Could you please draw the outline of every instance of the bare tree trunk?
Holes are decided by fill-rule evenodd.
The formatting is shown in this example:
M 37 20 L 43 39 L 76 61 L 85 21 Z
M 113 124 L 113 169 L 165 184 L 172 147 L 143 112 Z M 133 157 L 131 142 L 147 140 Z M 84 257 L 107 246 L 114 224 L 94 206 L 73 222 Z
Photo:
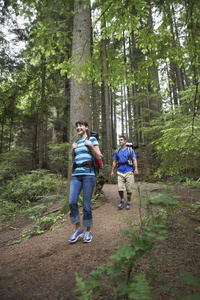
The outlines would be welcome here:
M 3 151 L 3 145 L 4 131 L 4 127 L 5 117 L 3 113 L 3 117 L 1 123 L 1 136 L 0 149 L 0 153 L 4 152 Z
M 64 118 L 65 126 L 63 128 L 63 142 L 69 142 L 69 136 L 70 118 L 70 82 L 68 78 L 66 76 L 64 84 L 64 96 L 66 100 L 66 102 L 64 110 Z
M 121 85 L 121 104 L 120 102 L 121 106 L 121 127 L 122 125 L 121 134 L 124 135 L 125 135 L 125 131 L 124 118 L 124 107 L 123 102 L 124 104 L 123 97 L 123 85 Z
M 46 71 L 46 64 L 44 55 L 42 55 L 42 66 L 41 64 L 42 72 L 42 81 L 41 98 L 41 102 L 39 120 L 39 128 L 38 141 L 39 167 L 41 170 L 43 162 L 44 158 L 44 120 L 44 111 L 45 93 L 45 89 Z
M 117 134 L 117 130 L 116 113 L 116 106 L 115 95 L 114 91 L 112 92 L 111 93 L 111 119 L 112 135 L 112 149 L 115 149 L 116 148 Z
M 91 57 L 91 44 L 90 40 L 91 36 L 91 29 L 90 6 L 90 0 L 79 2 L 75 2 L 74 6 L 74 10 L 73 33 L 72 54 L 72 58 L 74 63 L 74 75 L 71 79 L 71 92 L 70 115 L 70 148 L 71 150 L 71 145 L 77 138 L 77 134 L 75 130 L 75 122 L 80 119 L 85 119 L 90 125 L 90 100 L 89 85 L 87 77 L 81 78 L 80 79 L 78 71 L 81 69 L 82 72 L 85 73 L 85 65 L 90 61 Z M 71 151 L 69 151 L 68 179 L 67 186 L 67 192 L 66 199 L 59 213 L 67 213 L 69 210 L 69 195 L 71 179 L 72 171 L 72 164 Z
M 90 40 L 91 36 L 91 26 L 89 0 L 83 1 L 79 4 L 79 3 L 75 1 L 74 8 L 74 14 L 75 12 L 73 27 L 73 35 L 72 52 L 72 56 L 74 64 L 74 75 L 71 79 L 71 92 L 70 115 L 70 144 L 75 140 L 77 135 L 75 131 L 75 122 L 80 119 L 84 119 L 88 121 L 90 126 L 90 100 L 89 85 L 87 77 L 81 78 L 80 79 L 78 71 L 81 69 L 84 74 L 85 72 L 84 68 L 86 63 L 90 61 L 91 57 L 91 44 Z
M 102 74 L 103 78 L 101 88 L 102 95 L 101 93 L 102 105 L 102 125 L 103 123 L 102 130 L 102 150 L 104 157 L 105 163 L 110 164 L 111 164 L 112 158 L 111 151 L 112 153 L 112 141 L 111 120 L 111 110 L 110 105 L 109 88 L 106 79 L 104 79 L 104 77 L 107 72 L 107 63 L 106 56 L 107 58 L 106 47 L 106 41 L 102 39 L 101 51 L 102 49 Z M 103 29 L 105 25 L 103 22 L 102 27 Z
M 93 111 L 92 118 L 92 129 L 98 132 L 99 132 L 99 115 L 98 111 L 96 95 L 96 90 L 95 83 L 93 80 L 92 85 L 92 113 Z

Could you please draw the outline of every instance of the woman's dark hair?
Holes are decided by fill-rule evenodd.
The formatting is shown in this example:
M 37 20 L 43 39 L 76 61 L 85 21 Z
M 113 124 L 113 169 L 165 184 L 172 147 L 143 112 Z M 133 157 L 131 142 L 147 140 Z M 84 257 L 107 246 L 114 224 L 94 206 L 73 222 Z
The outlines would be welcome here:
M 89 127 L 88 123 L 86 122 L 88 121 L 82 120 L 78 120 L 75 124 L 77 128 L 77 126 L 78 124 L 83 125 Z M 90 132 L 87 128 L 86 132 L 88 137 L 90 137 Z

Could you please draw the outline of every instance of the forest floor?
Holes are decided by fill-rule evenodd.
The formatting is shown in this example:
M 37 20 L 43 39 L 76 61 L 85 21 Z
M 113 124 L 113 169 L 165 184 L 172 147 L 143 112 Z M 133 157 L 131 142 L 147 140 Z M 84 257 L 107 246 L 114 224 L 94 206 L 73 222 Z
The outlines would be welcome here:
M 43 234 L 34 236 L 30 238 L 23 243 L 18 243 L 22 235 L 23 230 L 31 225 L 31 220 L 24 217 L 4 223 L 1 227 L 0 234 L 0 300 L 72 300 L 77 298 L 74 292 L 76 285 L 75 272 L 81 277 L 87 279 L 90 272 L 99 266 L 110 261 L 114 250 L 114 243 L 120 244 L 124 241 L 120 230 L 124 225 L 124 221 L 127 217 L 134 219 L 137 223 L 139 216 L 136 196 L 135 191 L 132 198 L 132 208 L 129 212 L 125 209 L 117 211 L 117 205 L 119 201 L 117 189 L 117 185 L 110 185 L 106 184 L 103 188 L 103 193 L 96 202 L 93 207 L 94 225 L 92 229 L 93 239 L 91 243 L 85 244 L 80 240 L 73 244 L 68 244 L 68 239 L 72 233 L 73 229 L 68 214 L 65 218 L 65 222 L 59 227 L 53 231 L 47 231 Z M 199 222 L 191 218 L 188 214 L 186 206 L 180 206 L 180 208 L 173 212 L 173 216 L 165 240 L 161 243 L 161 247 L 153 250 L 154 260 L 151 255 L 140 260 L 140 271 L 147 274 L 153 291 L 153 296 L 155 300 L 164 300 L 177 299 L 176 296 L 168 291 L 161 291 L 157 288 L 166 284 L 175 287 L 184 295 L 195 292 L 194 286 L 188 285 L 182 281 L 177 276 L 179 272 L 189 272 L 199 278 L 200 276 L 200 238 L 194 230 L 199 226 Z M 179 202 L 190 205 L 199 201 L 199 196 L 200 192 L 196 189 L 191 189 L 181 186 L 174 187 L 174 194 L 180 196 Z M 159 192 L 162 187 L 157 184 L 144 184 L 141 188 L 150 194 Z M 103 294 L 97 299 L 112 299 Z M 60 205 L 55 203 L 55 207 Z

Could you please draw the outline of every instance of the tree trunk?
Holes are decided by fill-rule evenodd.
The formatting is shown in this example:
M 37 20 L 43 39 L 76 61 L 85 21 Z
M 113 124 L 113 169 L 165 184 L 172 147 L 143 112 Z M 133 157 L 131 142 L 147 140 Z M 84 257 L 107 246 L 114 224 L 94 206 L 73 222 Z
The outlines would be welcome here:
M 68 173 L 67 192 L 66 199 L 59 213 L 67 213 L 69 210 L 69 195 L 71 179 L 72 172 L 72 168 L 71 147 L 72 143 L 77 140 L 77 134 L 75 130 L 75 122 L 81 119 L 87 120 L 90 126 L 90 100 L 89 85 L 87 77 L 85 73 L 85 64 L 87 64 L 91 58 L 91 44 L 90 40 L 91 36 L 91 29 L 90 6 L 90 0 L 79 2 L 75 2 L 74 7 L 73 33 L 72 53 L 72 57 L 74 64 L 74 74 L 71 80 L 71 92 L 70 115 L 70 145 L 69 158 Z M 81 69 L 85 76 L 82 78 L 80 77 L 78 71 Z
M 42 71 L 42 79 L 41 98 L 40 112 L 39 119 L 39 126 L 38 143 L 39 167 L 41 170 L 43 162 L 44 158 L 44 120 L 44 111 L 45 93 L 45 89 L 46 71 L 46 64 L 44 55 L 42 55 L 42 63 L 41 67 Z
M 104 78 L 107 72 L 107 62 L 106 57 L 107 59 L 106 46 L 106 39 L 102 40 L 101 48 L 102 52 L 102 76 L 103 78 L 101 88 L 102 109 L 102 125 L 103 123 L 102 130 L 102 150 L 104 157 L 105 163 L 107 164 L 111 164 L 112 158 L 112 136 L 111 125 L 111 121 L 110 117 L 111 113 L 110 103 L 109 90 L 108 84 L 105 78 Z M 104 28 L 105 24 L 103 22 L 102 24 L 102 28 Z
M 63 117 L 65 125 L 63 127 L 63 142 L 69 142 L 69 137 L 70 117 L 70 82 L 68 78 L 66 76 L 64 83 L 64 96 L 66 100 L 65 102 L 64 113 Z

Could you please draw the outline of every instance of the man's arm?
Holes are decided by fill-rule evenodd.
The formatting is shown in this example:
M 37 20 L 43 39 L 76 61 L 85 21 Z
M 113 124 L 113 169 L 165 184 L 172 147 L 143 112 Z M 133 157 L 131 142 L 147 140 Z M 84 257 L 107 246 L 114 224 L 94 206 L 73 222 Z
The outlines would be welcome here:
M 114 170 L 117 164 L 117 160 L 113 159 L 112 167 L 110 176 L 111 176 L 112 179 L 114 176 Z
M 138 175 L 138 166 L 136 157 L 133 157 L 133 161 L 135 169 L 134 172 L 135 175 Z

